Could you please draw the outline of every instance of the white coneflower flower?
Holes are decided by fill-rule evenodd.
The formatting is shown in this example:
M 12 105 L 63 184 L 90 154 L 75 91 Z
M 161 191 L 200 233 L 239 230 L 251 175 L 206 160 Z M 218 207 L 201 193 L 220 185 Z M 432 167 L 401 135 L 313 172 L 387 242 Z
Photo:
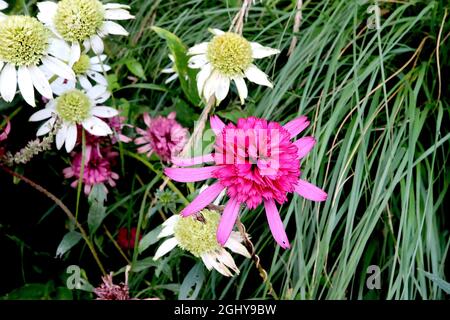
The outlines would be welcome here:
M 130 6 L 121 4 L 113 3 L 104 4 L 97 0 L 62 0 L 57 3 L 50 1 L 44 1 L 37 4 L 39 9 L 38 18 L 44 23 L 58 36 L 69 43 L 79 46 L 82 42 L 87 49 L 92 48 L 96 54 L 101 54 L 105 48 L 102 39 L 109 34 L 127 36 L 128 32 L 120 25 L 110 20 L 127 20 L 135 18 L 129 12 Z
M 161 238 L 171 236 L 170 238 L 164 241 L 158 249 L 153 259 L 156 260 L 168 253 L 177 246 L 191 253 L 195 256 L 201 258 L 208 270 L 215 269 L 225 276 L 233 276 L 232 270 L 235 274 L 239 274 L 239 270 L 236 265 L 231 255 L 225 248 L 227 248 L 250 259 L 250 254 L 242 244 L 243 239 L 238 232 L 233 232 L 223 248 L 217 241 L 216 234 L 220 218 L 220 214 L 218 212 L 205 209 L 195 215 L 184 218 L 178 215 L 172 216 L 163 223 L 163 229 L 157 238 Z
M 52 89 L 55 94 L 60 95 L 64 92 L 75 88 L 77 81 L 84 90 L 89 90 L 95 85 L 101 85 L 107 87 L 108 85 L 107 79 L 101 73 L 111 70 L 110 66 L 103 63 L 106 60 L 107 56 L 103 54 L 98 56 L 93 56 L 91 57 L 85 53 L 80 53 L 80 46 L 69 46 L 65 41 L 58 39 L 53 40 L 58 43 L 58 49 L 62 56 L 66 56 L 69 59 L 68 64 L 72 69 L 76 76 L 76 81 L 66 79 L 62 77 L 59 77 L 53 80 L 51 84 Z M 47 72 L 44 67 L 45 74 L 50 78 L 52 77 L 51 73 Z
M 43 96 L 48 99 L 52 99 L 53 95 L 49 82 L 39 67 L 43 65 L 52 73 L 66 78 L 71 80 L 75 79 L 75 75 L 69 66 L 63 63 L 61 57 L 52 40 L 50 31 L 40 22 L 34 18 L 26 16 L 4 16 L 0 18 L 0 93 L 5 102 L 10 102 L 15 98 L 17 86 L 26 102 L 35 107 L 34 87 Z
M 37 136 L 41 136 L 50 132 L 55 124 L 58 117 L 61 121 L 61 127 L 56 134 L 56 144 L 58 150 L 65 144 L 66 152 L 71 152 L 77 142 L 77 125 L 80 125 L 89 133 L 96 136 L 105 136 L 113 133 L 109 125 L 99 118 L 111 118 L 119 114 L 116 110 L 110 107 L 102 106 L 96 106 L 107 100 L 111 96 L 105 87 L 97 85 L 86 92 L 76 89 L 70 90 L 64 93 L 55 99 L 48 102 L 45 108 L 35 113 L 30 117 L 29 121 L 40 121 L 48 119 L 38 130 Z
M 273 87 L 266 74 L 253 64 L 254 59 L 258 59 L 270 56 L 279 53 L 279 50 L 265 47 L 255 42 L 250 42 L 238 34 L 230 32 L 226 32 L 216 29 L 210 30 L 214 35 L 213 39 L 209 42 L 203 42 L 189 49 L 188 54 L 192 56 L 189 61 L 189 68 L 201 69 L 197 75 L 197 84 L 199 95 L 204 97 L 208 102 L 211 96 L 215 96 L 218 103 L 224 99 L 228 94 L 231 80 L 235 82 L 242 105 L 248 94 L 248 89 L 244 80 L 246 78 L 250 81 L 263 86 Z

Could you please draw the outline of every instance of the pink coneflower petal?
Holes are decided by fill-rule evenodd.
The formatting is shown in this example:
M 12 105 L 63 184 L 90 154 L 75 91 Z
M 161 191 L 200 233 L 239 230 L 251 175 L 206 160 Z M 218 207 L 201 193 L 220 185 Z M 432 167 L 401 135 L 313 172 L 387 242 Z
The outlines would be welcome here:
M 295 192 L 307 199 L 314 201 L 325 201 L 327 198 L 327 193 L 326 193 L 322 190 L 316 186 L 308 182 L 301 179 L 299 179 L 299 180 L 296 187 L 295 188 Z
M 217 232 L 217 239 L 220 244 L 224 246 L 229 238 L 233 228 L 236 220 L 239 213 L 240 205 L 238 201 L 234 198 L 231 198 L 226 205 L 219 224 Z
M 294 142 L 294 145 L 296 145 L 298 149 L 298 155 L 299 159 L 301 159 L 307 155 L 309 153 L 316 143 L 316 141 L 313 137 L 307 136 L 309 137 L 304 137 Z
M 215 183 L 207 188 L 202 192 L 185 208 L 179 213 L 183 216 L 188 216 L 197 212 L 201 210 L 214 201 L 217 197 L 225 188 L 218 182 Z
M 214 115 L 210 117 L 210 126 L 217 136 L 218 135 L 222 132 L 225 126 L 225 125 L 220 118 Z
M 176 181 L 181 182 L 193 182 L 202 181 L 213 177 L 213 172 L 219 168 L 216 166 L 209 166 L 211 167 L 193 168 L 167 168 L 163 171 L 168 177 Z
M 284 127 L 290 134 L 292 139 L 294 137 L 308 127 L 310 123 L 307 117 L 306 116 L 302 116 L 300 117 L 290 121 L 282 127 Z
M 214 158 L 212 154 L 206 154 L 208 155 L 204 155 L 192 158 L 188 158 L 172 157 L 172 163 L 178 166 L 182 167 L 198 165 L 207 162 L 214 162 Z
M 270 199 L 271 200 L 264 200 L 264 204 L 267 218 L 270 229 L 273 236 L 275 240 L 282 248 L 286 249 L 291 248 L 282 222 L 274 200 Z

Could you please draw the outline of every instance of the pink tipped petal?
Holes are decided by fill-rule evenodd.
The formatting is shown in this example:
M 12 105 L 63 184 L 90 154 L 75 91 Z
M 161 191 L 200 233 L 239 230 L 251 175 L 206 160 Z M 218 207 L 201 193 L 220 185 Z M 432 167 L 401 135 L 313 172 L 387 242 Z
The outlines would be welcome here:
M 301 159 L 307 155 L 309 153 L 316 143 L 316 141 L 313 137 L 307 136 L 309 137 L 304 137 L 294 142 L 294 145 L 296 145 L 298 149 L 298 155 L 299 159 Z
M 186 217 L 199 211 L 203 209 L 217 198 L 224 188 L 219 182 L 217 182 L 207 188 L 202 192 L 186 207 L 180 212 L 181 215 Z
M 212 154 L 206 154 L 208 155 L 204 155 L 192 158 L 187 158 L 173 157 L 171 158 L 171 162 L 175 165 L 182 167 L 192 166 L 201 164 L 207 162 L 214 162 L 214 158 Z
M 327 193 L 322 190 L 316 186 L 308 182 L 301 179 L 299 179 L 299 180 L 296 187 L 295 188 L 295 192 L 307 199 L 314 201 L 325 201 L 327 198 Z
M 239 213 L 240 205 L 238 201 L 234 198 L 230 198 L 225 208 L 220 221 L 217 232 L 217 239 L 219 243 L 223 246 L 225 245 L 229 238 L 233 228 L 236 220 Z
M 225 125 L 222 120 L 218 117 L 214 115 L 210 117 L 210 125 L 212 129 L 215 133 L 216 135 L 220 134 L 223 130 L 225 126 Z
M 264 200 L 264 204 L 267 218 L 271 232 L 275 240 L 282 248 L 286 249 L 290 248 L 290 246 L 284 227 L 283 223 L 281 219 L 274 200 L 270 199 L 271 200 Z
M 180 182 L 193 182 L 202 181 L 207 179 L 212 178 L 212 172 L 219 168 L 216 166 L 208 166 L 210 167 L 194 168 L 166 168 L 164 171 L 167 176 L 173 180 Z
M 284 127 L 290 134 L 292 139 L 294 137 L 308 127 L 310 123 L 307 117 L 306 116 L 302 116 L 300 117 L 290 121 L 282 127 Z

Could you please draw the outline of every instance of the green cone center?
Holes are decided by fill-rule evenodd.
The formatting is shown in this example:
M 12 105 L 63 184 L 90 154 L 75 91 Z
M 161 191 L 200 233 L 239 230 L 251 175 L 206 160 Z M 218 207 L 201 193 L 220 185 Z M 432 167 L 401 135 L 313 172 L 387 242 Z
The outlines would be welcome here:
M 61 118 L 66 122 L 75 123 L 80 123 L 90 117 L 91 101 L 86 94 L 79 90 L 76 89 L 66 92 L 57 98 L 56 105 L 56 110 Z

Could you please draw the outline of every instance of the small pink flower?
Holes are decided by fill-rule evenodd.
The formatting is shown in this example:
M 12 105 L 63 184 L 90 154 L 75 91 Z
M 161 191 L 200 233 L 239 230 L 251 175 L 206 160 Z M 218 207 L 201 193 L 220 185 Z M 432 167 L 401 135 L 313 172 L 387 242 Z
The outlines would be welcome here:
M 315 201 L 325 201 L 328 195 L 319 188 L 300 178 L 300 161 L 312 148 L 316 142 L 313 137 L 303 137 L 292 143 L 291 140 L 310 124 L 305 116 L 292 120 L 282 127 L 279 123 L 253 117 L 238 120 L 237 125 L 231 124 L 226 125 L 214 115 L 211 119 L 211 127 L 216 134 L 215 153 L 189 159 L 172 158 L 172 162 L 178 166 L 192 166 L 207 162 L 214 162 L 213 166 L 198 168 L 165 168 L 165 174 L 175 181 L 184 182 L 195 182 L 213 178 L 219 180 L 207 188 L 191 203 L 180 214 L 184 216 L 188 216 L 197 212 L 209 205 L 225 188 L 230 199 L 225 207 L 217 232 L 217 239 L 220 244 L 225 244 L 229 237 L 239 213 L 240 205 L 245 203 L 249 209 L 253 209 L 262 203 L 264 204 L 269 226 L 276 242 L 283 248 L 291 247 L 275 203 L 282 204 L 287 201 L 287 194 L 295 192 L 307 199 Z
M 154 151 L 163 161 L 171 162 L 171 158 L 179 154 L 187 142 L 188 130 L 180 125 L 175 119 L 177 113 L 173 112 L 166 117 L 159 116 L 155 118 L 151 118 L 148 113 L 144 113 L 143 118 L 147 127 L 145 130 L 138 128 L 136 130 L 141 136 L 135 139 L 135 143 L 141 146 L 136 150 L 140 153 L 146 153 L 149 158 Z
M 108 148 L 101 150 L 98 145 L 87 145 L 86 148 L 85 163 L 82 182 L 84 183 L 84 190 L 85 194 L 89 194 L 93 186 L 97 184 L 108 184 L 112 187 L 116 187 L 116 181 L 119 177 L 118 173 L 113 172 L 111 168 L 113 163 L 118 155 L 118 153 L 112 151 Z M 71 184 L 72 187 L 76 187 L 80 178 L 82 159 L 82 153 L 81 151 L 77 153 L 72 153 L 72 162 L 71 166 L 63 170 L 64 176 L 68 179 L 74 177 L 75 179 Z
M 128 281 L 128 268 L 126 274 L 126 278 L 125 283 L 114 284 L 113 280 L 113 276 L 112 272 L 109 274 L 102 277 L 103 283 L 98 287 L 94 289 L 94 292 L 97 297 L 96 300 L 131 300 L 129 292 Z
M 126 117 L 120 116 L 117 116 L 107 119 L 109 125 L 113 131 L 114 133 L 111 138 L 113 144 L 117 143 L 119 141 L 124 143 L 128 143 L 132 141 L 133 140 L 129 137 L 123 134 L 122 131 L 125 126 L 131 127 L 131 125 L 125 124 Z

